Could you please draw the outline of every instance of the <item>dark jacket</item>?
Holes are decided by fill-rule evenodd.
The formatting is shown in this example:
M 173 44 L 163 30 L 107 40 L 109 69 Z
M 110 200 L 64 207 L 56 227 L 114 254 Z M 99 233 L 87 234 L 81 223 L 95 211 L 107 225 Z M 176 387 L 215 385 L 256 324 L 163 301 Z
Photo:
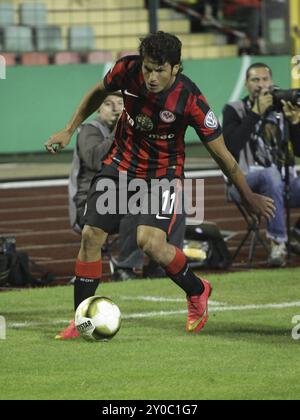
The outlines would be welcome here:
M 249 167 L 255 164 L 254 157 L 250 147 L 251 136 L 255 131 L 256 124 L 260 121 L 261 117 L 252 111 L 249 97 L 246 97 L 242 100 L 230 103 L 225 106 L 223 110 L 223 133 L 226 145 L 229 150 L 239 163 L 245 174 L 249 171 Z M 294 125 L 290 125 L 290 139 L 293 145 L 295 154 L 300 156 L 300 124 Z

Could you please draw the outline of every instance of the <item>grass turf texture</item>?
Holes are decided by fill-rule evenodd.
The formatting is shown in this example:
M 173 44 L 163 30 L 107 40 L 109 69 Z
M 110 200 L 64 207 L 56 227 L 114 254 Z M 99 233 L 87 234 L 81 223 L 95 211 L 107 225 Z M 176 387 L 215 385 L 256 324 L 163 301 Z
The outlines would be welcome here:
M 68 286 L 43 289 L 30 289 L 0 294 L 0 315 L 5 316 L 7 324 L 7 340 L 0 340 L 0 399 L 93 399 L 102 400 L 119 399 L 123 400 L 138 399 L 188 399 L 298 399 L 300 394 L 300 367 L 299 362 L 300 340 L 293 340 L 291 334 L 293 317 L 300 314 L 300 307 L 218 311 L 221 306 L 213 306 L 208 323 L 201 334 L 189 335 L 185 332 L 186 313 L 176 313 L 187 310 L 184 295 L 170 280 L 142 280 L 102 284 L 96 293 L 112 298 L 119 306 L 125 318 L 120 331 L 110 342 L 99 343 L 89 343 L 80 338 L 72 341 L 57 341 L 52 338 L 66 324 L 63 320 L 72 319 L 72 288 Z M 214 288 L 211 299 L 230 306 L 259 305 L 300 301 L 299 296 L 300 268 L 207 276 Z M 179 299 L 179 301 L 162 302 L 142 300 L 140 296 L 147 296 Z M 158 315 L 159 311 L 170 311 L 175 313 Z

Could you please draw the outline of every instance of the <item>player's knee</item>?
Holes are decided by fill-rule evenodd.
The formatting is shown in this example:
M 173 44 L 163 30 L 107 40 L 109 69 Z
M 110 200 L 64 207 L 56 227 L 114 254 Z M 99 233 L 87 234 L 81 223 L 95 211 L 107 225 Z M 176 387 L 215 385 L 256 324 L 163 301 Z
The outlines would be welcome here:
M 143 250 L 143 249 L 145 245 L 147 240 L 147 235 L 142 231 L 141 233 L 138 228 L 137 235 L 137 244 L 140 249 Z
M 85 225 L 82 231 L 82 235 L 81 244 L 84 249 L 89 249 L 93 250 L 94 249 L 99 250 L 105 242 L 107 235 L 100 229 Z
M 143 229 L 138 229 L 137 236 L 137 243 L 138 247 L 146 253 L 147 253 L 148 250 L 150 250 L 152 242 L 153 242 L 153 238 L 151 234 Z
M 160 242 L 156 237 L 142 234 L 137 236 L 137 242 L 140 249 L 142 249 L 145 254 L 151 258 L 156 260 L 160 253 L 162 248 Z

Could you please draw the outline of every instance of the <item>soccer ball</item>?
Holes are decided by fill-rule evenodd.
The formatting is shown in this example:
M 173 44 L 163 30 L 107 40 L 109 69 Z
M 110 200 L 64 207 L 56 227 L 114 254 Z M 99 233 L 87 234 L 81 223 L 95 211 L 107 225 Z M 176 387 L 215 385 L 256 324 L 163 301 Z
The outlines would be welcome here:
M 78 307 L 75 313 L 75 325 L 80 335 L 87 341 L 96 341 L 109 340 L 119 331 L 121 324 L 121 313 L 119 307 L 109 298 L 101 296 L 92 296 L 83 301 Z

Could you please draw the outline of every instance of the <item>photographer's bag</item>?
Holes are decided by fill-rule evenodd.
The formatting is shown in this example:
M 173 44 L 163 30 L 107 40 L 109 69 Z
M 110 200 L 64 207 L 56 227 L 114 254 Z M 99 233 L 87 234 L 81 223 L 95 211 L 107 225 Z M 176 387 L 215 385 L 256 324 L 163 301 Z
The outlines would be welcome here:
M 32 286 L 30 287 L 44 286 L 50 284 L 54 279 L 54 275 L 44 268 L 40 266 L 33 261 L 29 259 L 27 253 L 16 250 L 16 240 L 12 237 L 0 237 L 0 287 L 10 286 L 15 287 L 21 287 Z
M 205 249 L 205 257 L 201 262 L 202 267 L 210 268 L 225 269 L 229 268 L 232 262 L 231 256 L 228 250 L 227 246 L 223 237 L 219 229 L 215 223 L 210 223 L 206 222 L 199 225 L 195 226 L 190 225 L 186 227 L 185 242 L 185 246 L 188 247 L 190 242 L 192 248 L 197 243 L 199 244 L 199 248 Z M 193 258 L 190 258 L 190 262 L 194 262 L 196 266 L 196 261 L 193 261 Z M 200 246 L 204 243 L 204 247 Z

